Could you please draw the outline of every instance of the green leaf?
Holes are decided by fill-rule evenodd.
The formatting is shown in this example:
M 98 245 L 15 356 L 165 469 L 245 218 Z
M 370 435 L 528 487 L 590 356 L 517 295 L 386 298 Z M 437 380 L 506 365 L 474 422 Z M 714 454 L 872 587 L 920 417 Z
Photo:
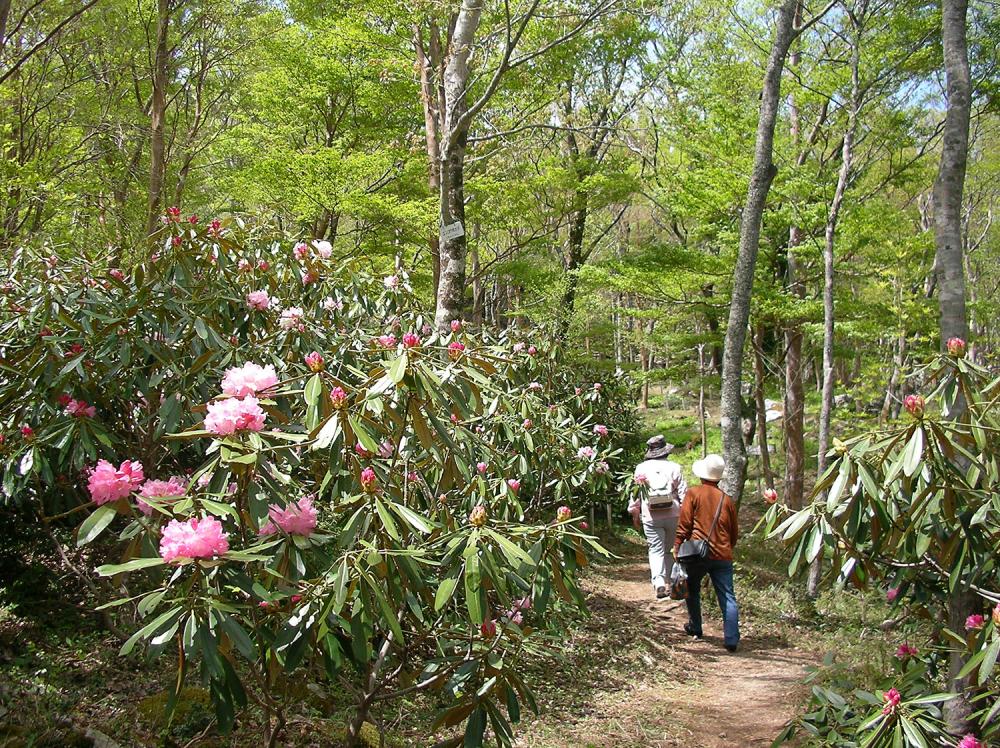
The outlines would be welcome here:
M 456 573 L 443 579 L 438 587 L 435 597 L 434 606 L 435 612 L 440 612 L 447 604 L 453 595 L 457 587 L 460 576 Z
M 380 499 L 376 497 L 375 502 L 376 510 L 384 528 L 391 537 L 399 543 L 402 539 L 399 530 L 386 507 Z
M 145 557 L 141 558 L 136 558 L 122 564 L 110 565 L 103 565 L 97 568 L 98 574 L 103 577 L 112 576 L 120 573 L 158 566 L 165 564 L 162 558 L 156 557 Z
M 115 507 L 111 504 L 104 504 L 88 516 L 81 525 L 78 531 L 77 542 L 77 547 L 81 547 L 89 543 L 99 536 L 108 525 L 112 522 L 116 515 Z
M 995 638 L 987 649 L 983 659 L 978 674 L 978 683 L 980 686 L 984 685 L 991 675 L 995 667 L 1000 651 L 1000 638 Z
M 314 406 L 318 404 L 323 388 L 321 375 L 317 373 L 312 376 L 308 381 L 305 387 L 304 393 L 306 404 Z
M 910 477 L 915 474 L 920 465 L 923 452 L 924 442 L 924 435 L 921 427 L 918 424 L 905 448 L 903 458 L 903 471 L 906 476 Z
M 481 624 L 485 621 L 481 592 L 481 575 L 479 557 L 474 554 L 466 558 L 464 578 L 466 597 L 466 603 L 471 621 L 475 624 Z
M 408 364 L 408 354 L 404 351 L 400 356 L 393 361 L 388 370 L 388 375 L 394 384 L 401 382 L 405 375 Z

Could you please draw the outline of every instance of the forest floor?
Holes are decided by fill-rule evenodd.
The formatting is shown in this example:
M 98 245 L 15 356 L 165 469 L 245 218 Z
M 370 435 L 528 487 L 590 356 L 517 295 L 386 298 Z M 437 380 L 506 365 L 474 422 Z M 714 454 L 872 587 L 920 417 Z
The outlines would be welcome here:
M 697 746 L 705 748 L 769 746 L 804 699 L 806 666 L 819 663 L 820 656 L 757 619 L 751 607 L 744 609 L 741 648 L 733 655 L 724 649 L 718 608 L 712 591 L 703 591 L 705 639 L 696 642 L 681 630 L 687 618 L 683 601 L 655 600 L 649 582 L 644 547 L 638 539 L 625 537 L 614 545 L 618 559 L 590 570 L 584 582 L 592 617 L 567 641 L 567 662 L 556 680 L 542 688 L 544 714 L 524 728 L 516 745 L 528 748 L 583 746 L 590 748 Z

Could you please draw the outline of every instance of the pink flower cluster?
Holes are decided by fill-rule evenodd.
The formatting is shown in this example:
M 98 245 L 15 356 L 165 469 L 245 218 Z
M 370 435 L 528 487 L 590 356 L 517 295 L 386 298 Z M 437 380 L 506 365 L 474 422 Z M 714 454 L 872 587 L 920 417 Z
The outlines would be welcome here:
M 229 549 L 228 537 L 219 521 L 213 517 L 191 518 L 186 521 L 171 520 L 163 530 L 159 548 L 160 554 L 164 561 L 171 563 L 188 559 L 209 558 L 226 553 Z
M 291 307 L 282 311 L 279 321 L 279 327 L 284 330 L 289 331 L 294 330 L 300 332 L 305 332 L 305 324 L 303 320 L 304 313 L 301 307 Z
M 901 701 L 901 693 L 894 687 L 883 694 L 884 699 L 886 703 L 883 707 L 882 712 L 885 715 L 893 714 L 897 709 Z
M 985 624 L 985 616 L 978 614 L 974 614 L 968 616 L 965 622 L 965 630 L 970 631 L 981 629 Z
M 519 490 L 521 485 L 519 479 L 508 479 L 506 482 L 508 487 L 511 492 L 516 494 Z
M 90 474 L 88 481 L 88 489 L 92 499 L 96 504 L 101 505 L 126 497 L 141 486 L 145 478 L 141 462 L 125 460 L 117 469 L 112 464 L 105 460 L 100 460 Z
M 421 342 L 419 336 L 412 332 L 408 332 L 403 335 L 402 340 L 404 347 L 409 348 L 415 348 L 420 346 Z
M 902 643 L 895 652 L 895 657 L 902 659 L 906 659 L 910 657 L 916 656 L 918 652 L 917 648 L 912 646 L 907 643 Z
M 598 424 L 593 427 L 593 433 L 601 437 L 605 437 L 608 436 L 609 431 L 607 426 L 602 424 Z
M 958 744 L 957 748 L 987 748 L 986 744 L 978 739 L 974 734 L 970 733 L 964 736 Z
M 310 371 L 317 372 L 323 370 L 325 363 L 324 357 L 318 351 L 313 351 L 305 356 L 305 362 Z
M 578 449 L 577 454 L 578 459 L 585 459 L 590 460 L 594 458 L 596 454 L 596 452 L 593 447 L 587 446 L 583 446 Z
M 772 504 L 776 503 L 778 499 L 778 495 L 777 491 L 773 488 L 767 488 L 762 491 L 762 496 L 767 504 Z
M 183 497 L 187 491 L 184 479 L 175 475 L 166 481 L 151 479 L 144 484 L 140 491 L 141 498 L 136 501 L 141 512 L 147 516 L 152 514 L 153 508 L 146 502 L 142 498 L 167 499 Z
M 571 518 L 572 514 L 571 509 L 567 506 L 561 506 L 557 509 L 556 518 L 558 522 L 563 522 L 567 521 Z
M 334 409 L 341 409 L 346 403 L 347 399 L 347 395 L 344 389 L 340 386 L 336 386 L 331 390 L 330 395 L 331 404 Z
M 523 611 L 529 610 L 532 606 L 532 601 L 530 596 L 526 596 L 521 599 L 514 601 L 510 610 L 506 612 L 506 617 L 514 624 L 520 626 L 523 622 Z
M 364 492 L 372 493 L 377 490 L 376 477 L 375 471 L 371 467 L 367 467 L 361 472 L 360 479 Z
M 915 418 L 919 418 L 923 415 L 925 407 L 925 401 L 923 397 L 919 395 L 908 395 L 904 400 L 904 406 L 908 413 Z
M 396 346 L 397 341 L 395 335 L 389 334 L 385 334 L 378 337 L 377 341 L 380 346 L 384 348 L 392 348 Z
M 228 436 L 240 431 L 259 431 L 263 429 L 265 418 L 265 413 L 261 408 L 256 397 L 248 396 L 241 399 L 229 398 L 212 402 L 207 405 L 208 411 L 204 423 L 206 430 L 220 436 Z
M 223 393 L 232 397 L 242 398 L 250 395 L 254 395 L 274 387 L 279 381 L 273 365 L 261 366 L 249 361 L 244 366 L 231 368 L 225 372 L 222 382 L 222 389 Z
M 465 351 L 466 347 L 464 344 L 458 341 L 454 341 L 448 345 L 448 355 L 450 360 L 457 361 Z
M 946 341 L 946 349 L 951 356 L 960 357 L 964 356 L 966 349 L 966 342 L 961 338 L 957 337 L 953 337 Z
M 305 496 L 298 501 L 290 504 L 283 508 L 273 504 L 269 506 L 268 516 L 270 520 L 261 527 L 259 534 L 263 536 L 273 534 L 279 529 L 290 535 L 297 535 L 308 537 L 316 529 L 318 513 L 313 504 L 313 496 Z
M 251 309 L 261 311 L 268 309 L 270 305 L 270 299 L 266 290 L 259 290 L 257 291 L 253 291 L 247 294 L 246 299 L 247 306 Z
M 90 405 L 84 400 L 77 400 L 70 398 L 65 404 L 65 413 L 70 416 L 80 418 L 84 417 L 93 418 L 96 416 L 96 406 Z

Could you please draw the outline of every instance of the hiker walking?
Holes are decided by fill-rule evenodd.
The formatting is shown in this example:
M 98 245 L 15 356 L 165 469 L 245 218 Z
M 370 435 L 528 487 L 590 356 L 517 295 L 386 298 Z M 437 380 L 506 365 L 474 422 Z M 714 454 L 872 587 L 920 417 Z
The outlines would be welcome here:
M 723 474 L 725 464 L 723 458 L 715 453 L 693 463 L 692 471 L 702 484 L 688 489 L 683 502 L 674 542 L 674 557 L 683 564 L 688 576 L 688 595 L 686 599 L 689 621 L 684 627 L 686 634 L 698 638 L 702 636 L 700 584 L 705 575 L 710 576 L 723 615 L 725 647 L 731 652 L 736 651 L 740 639 L 738 611 L 733 582 L 733 550 L 739 535 L 737 511 L 733 501 L 717 486 Z
M 674 562 L 670 552 L 681 511 L 680 506 L 687 488 L 680 465 L 667 459 L 675 446 L 666 442 L 663 435 L 656 435 L 647 441 L 647 451 L 644 460 L 636 466 L 634 473 L 635 481 L 648 489 L 645 496 L 632 498 L 628 508 L 636 530 L 642 530 L 647 540 L 651 582 L 657 598 L 668 597 L 667 585 Z

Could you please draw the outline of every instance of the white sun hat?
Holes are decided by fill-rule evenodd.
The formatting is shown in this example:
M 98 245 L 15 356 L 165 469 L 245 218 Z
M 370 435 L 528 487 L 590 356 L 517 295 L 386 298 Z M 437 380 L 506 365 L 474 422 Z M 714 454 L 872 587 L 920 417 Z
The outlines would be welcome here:
M 721 456 L 717 454 L 709 454 L 701 460 L 694 461 L 691 469 L 695 476 L 707 481 L 718 482 L 722 478 L 725 466 L 725 462 Z

